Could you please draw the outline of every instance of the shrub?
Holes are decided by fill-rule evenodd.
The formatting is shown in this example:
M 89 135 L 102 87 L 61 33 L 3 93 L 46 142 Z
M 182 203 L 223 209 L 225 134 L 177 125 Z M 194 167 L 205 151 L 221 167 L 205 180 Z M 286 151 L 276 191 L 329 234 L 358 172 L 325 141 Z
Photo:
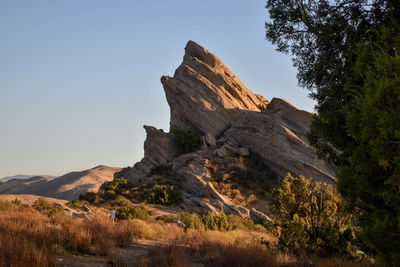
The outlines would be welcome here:
M 64 216 L 65 214 L 65 212 L 63 208 L 61 207 L 63 206 L 55 205 L 57 206 L 53 206 L 55 207 L 50 210 L 52 211 L 50 211 L 48 216 L 50 217 L 57 216 Z
M 39 211 L 45 211 L 50 210 L 53 206 L 53 204 L 52 204 L 45 199 L 40 197 L 33 203 L 32 207 Z
M 101 186 L 103 190 L 108 191 L 113 191 L 117 194 L 120 194 L 122 191 L 130 189 L 133 187 L 133 184 L 125 179 L 123 178 L 116 178 L 112 181 L 108 182 L 106 182 Z
M 116 213 L 116 217 L 118 220 L 135 219 L 139 219 L 144 220 L 148 219 L 149 215 L 147 211 L 144 209 L 140 207 L 125 206 L 118 209 L 117 209 Z
M 178 146 L 179 153 L 183 154 L 192 152 L 196 151 L 200 144 L 200 137 L 198 133 L 194 130 L 192 128 L 184 127 L 176 127 L 172 132 L 176 139 L 176 142 Z
M 22 203 L 22 201 L 16 197 L 12 202 L 13 204 L 17 205 L 21 205 Z
M 171 223 L 176 222 L 178 217 L 176 215 L 172 215 L 172 214 L 170 215 L 162 215 L 157 217 L 156 220 L 165 222 L 166 223 Z
M 280 247 L 285 250 L 289 249 L 295 252 L 306 250 L 320 254 L 335 254 L 348 252 L 355 249 L 352 245 L 354 230 L 351 224 L 351 216 L 344 211 L 343 203 L 338 194 L 335 188 L 328 184 L 317 182 L 313 182 L 311 178 L 306 179 L 302 175 L 298 178 L 288 174 L 282 183 L 280 187 L 273 190 L 273 210 L 276 214 L 278 218 L 278 224 L 281 229 L 281 234 L 279 240 Z
M 224 212 L 222 208 L 219 213 L 217 215 L 213 215 L 210 211 L 207 215 L 203 216 L 203 220 L 205 228 L 211 230 L 215 230 L 226 231 L 231 229 L 230 224 L 228 218 Z
M 173 186 L 161 185 L 155 184 L 149 196 L 148 201 L 151 203 L 157 204 L 170 205 L 178 203 L 181 201 L 181 196 L 179 191 Z
M 89 201 L 87 202 L 91 203 L 95 202 L 96 198 L 96 193 L 92 192 L 85 192 L 80 195 L 78 199 L 81 201 Z
M 204 227 L 203 221 L 202 220 L 198 215 L 185 212 L 181 213 L 180 213 L 178 217 L 181 222 L 185 225 L 184 227 L 185 231 L 187 229 L 200 229 Z

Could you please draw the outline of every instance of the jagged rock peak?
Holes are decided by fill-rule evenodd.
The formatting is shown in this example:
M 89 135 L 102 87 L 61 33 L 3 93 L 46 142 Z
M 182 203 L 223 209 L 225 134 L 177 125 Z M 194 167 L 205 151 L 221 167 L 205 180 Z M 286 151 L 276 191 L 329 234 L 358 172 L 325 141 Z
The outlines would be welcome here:
M 225 65 L 221 60 L 204 48 L 193 41 L 189 41 L 186 46 L 184 58 L 182 63 L 175 72 L 174 77 L 163 76 L 161 79 L 165 92 L 167 100 L 171 110 L 170 129 L 180 126 L 190 126 L 204 133 L 209 133 L 214 136 L 218 136 L 225 130 L 230 127 L 231 123 L 234 121 L 246 111 L 260 111 L 260 107 L 265 108 L 269 102 L 263 96 L 254 94 L 248 89 L 243 84 Z

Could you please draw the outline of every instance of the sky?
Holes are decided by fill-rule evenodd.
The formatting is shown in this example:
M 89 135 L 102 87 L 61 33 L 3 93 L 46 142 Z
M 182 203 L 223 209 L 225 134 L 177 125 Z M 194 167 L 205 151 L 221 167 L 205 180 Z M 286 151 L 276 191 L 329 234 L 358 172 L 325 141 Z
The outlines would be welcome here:
M 264 24 L 268 17 L 264 0 L 245 1 L 241 0 L 154 0 L 150 1 L 106 0 L 34 0 L 0 0 L 0 177 L 19 174 L 42 175 L 61 175 L 71 171 L 78 171 L 101 165 L 120 167 L 131 166 L 143 157 L 144 125 L 150 125 L 169 131 L 169 109 L 160 80 L 161 75 L 172 75 L 182 61 L 186 42 L 192 39 L 219 57 L 252 92 L 261 94 L 269 100 L 274 97 L 284 98 L 299 108 L 312 112 L 314 103 L 308 96 L 307 90 L 298 87 L 295 70 L 289 56 L 276 51 L 274 46 L 266 40 Z

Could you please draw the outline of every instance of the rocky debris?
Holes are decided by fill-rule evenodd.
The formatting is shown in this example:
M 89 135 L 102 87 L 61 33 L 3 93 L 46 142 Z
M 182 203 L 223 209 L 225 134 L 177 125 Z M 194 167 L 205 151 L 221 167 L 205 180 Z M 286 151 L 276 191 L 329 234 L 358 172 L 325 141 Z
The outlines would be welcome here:
M 314 150 L 309 144 L 306 135 L 308 129 L 312 118 L 312 114 L 305 111 L 299 110 L 289 103 L 281 99 L 275 98 L 271 100 L 264 112 L 248 112 L 242 116 L 232 124 L 231 128 L 226 131 L 223 136 L 226 139 L 233 139 L 243 146 L 260 155 L 271 169 L 280 176 L 283 177 L 289 172 L 295 175 L 303 175 L 307 177 L 312 176 L 315 180 L 326 182 L 333 184 L 336 182 L 335 173 L 335 169 L 324 161 L 319 159 Z
M 189 41 L 186 46 L 183 62 L 175 72 L 174 77 L 163 76 L 161 79 L 165 92 L 167 100 L 171 110 L 170 131 L 179 126 L 187 126 L 195 128 L 204 133 L 209 133 L 214 136 L 218 136 L 225 130 L 240 116 L 246 111 L 251 111 L 260 112 L 259 106 L 266 106 L 268 102 L 265 98 L 260 95 L 256 95 L 246 88 L 238 78 L 214 55 L 193 41 Z
M 211 181 L 211 172 L 210 168 L 212 167 L 209 161 L 196 153 L 189 153 L 181 156 L 172 161 L 172 167 L 181 183 L 184 194 L 183 193 L 185 206 L 191 206 L 195 203 L 202 207 L 204 214 L 210 211 L 213 213 L 218 213 L 220 209 L 223 209 L 225 213 L 238 215 L 243 218 L 247 218 L 251 216 L 251 211 L 249 208 L 234 204 L 230 198 L 218 192 L 214 187 Z M 268 216 L 259 211 L 256 211 L 253 207 L 253 217 L 256 217 L 258 221 L 266 220 L 271 221 Z M 205 197 L 208 202 L 204 201 Z

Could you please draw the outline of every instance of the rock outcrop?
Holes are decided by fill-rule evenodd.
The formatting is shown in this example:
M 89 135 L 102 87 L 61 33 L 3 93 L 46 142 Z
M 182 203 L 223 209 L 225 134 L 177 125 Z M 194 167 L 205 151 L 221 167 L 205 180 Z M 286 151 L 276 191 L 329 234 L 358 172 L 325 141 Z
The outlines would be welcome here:
M 229 176 L 228 170 L 232 168 L 232 159 L 243 162 L 245 157 L 252 153 L 262 160 L 265 176 L 271 179 L 282 178 L 289 172 L 295 175 L 311 176 L 316 180 L 335 184 L 335 168 L 317 158 L 314 149 L 310 146 L 306 137 L 313 115 L 312 113 L 300 110 L 284 100 L 277 98 L 272 99 L 270 103 L 263 97 L 248 90 L 232 72 L 214 55 L 193 41 L 189 41 L 186 46 L 183 62 L 175 72 L 174 77 L 163 76 L 161 80 L 171 112 L 170 131 L 177 127 L 191 127 L 201 134 L 201 146 L 199 150 L 189 154 L 179 155 L 173 135 L 145 125 L 147 138 L 144 144 L 145 155 L 143 159 L 132 167 L 127 168 L 116 174 L 116 178 L 121 176 L 133 182 L 143 181 L 153 167 L 166 164 L 171 166 L 182 188 L 183 200 L 182 206 L 185 210 L 196 205 L 204 212 L 218 212 L 221 208 L 227 213 L 251 218 L 257 221 L 271 221 L 266 214 L 242 201 L 234 200 L 223 194 L 214 187 L 212 181 L 216 165 L 220 176 Z M 219 163 L 212 165 L 205 155 Z
M 260 95 L 256 95 L 246 88 L 238 78 L 214 55 L 193 41 L 189 41 L 186 46 L 183 62 L 175 72 L 174 77 L 163 76 L 161 79 L 165 92 L 167 100 L 171 110 L 170 130 L 178 126 L 189 126 L 217 137 L 224 131 L 230 127 L 231 123 L 241 116 L 246 111 L 258 111 L 267 105 L 268 101 Z
M 271 100 L 264 112 L 248 112 L 235 121 L 230 129 L 223 134 L 224 138 L 231 138 L 243 146 L 260 155 L 272 171 L 283 177 L 289 172 L 295 175 L 303 175 L 307 177 L 312 176 L 314 180 L 326 182 L 333 184 L 336 182 L 335 173 L 335 169 L 324 161 L 318 158 L 314 150 L 309 144 L 306 135 L 312 118 L 312 114 L 305 111 L 299 110 L 289 103 L 284 100 L 277 98 Z
M 163 165 L 173 160 L 178 155 L 178 151 L 172 135 L 167 133 L 162 130 L 157 129 L 151 126 L 145 126 L 144 127 L 146 131 L 146 139 L 144 143 L 144 157 L 141 161 L 136 163 L 133 167 L 124 168 L 122 172 L 116 173 L 116 177 L 123 177 L 133 182 L 135 182 L 146 177 L 150 172 L 152 168 L 156 166 Z
M 191 40 L 186 46 L 183 62 L 176 71 L 173 78 L 163 76 L 161 80 L 171 112 L 170 128 L 182 126 L 189 126 L 205 134 L 205 140 L 207 135 L 233 140 L 241 147 L 247 148 L 259 154 L 276 174 L 283 177 L 289 172 L 295 175 L 311 176 L 320 181 L 335 183 L 335 172 L 334 168 L 317 157 L 313 148 L 309 145 L 306 134 L 312 119 L 312 113 L 300 110 L 284 100 L 275 97 L 270 103 L 260 95 L 256 95 L 246 88 L 234 74 L 214 55 Z M 226 144 L 216 152 L 222 157 L 228 153 L 232 146 Z M 261 112 L 260 108 L 265 111 Z

